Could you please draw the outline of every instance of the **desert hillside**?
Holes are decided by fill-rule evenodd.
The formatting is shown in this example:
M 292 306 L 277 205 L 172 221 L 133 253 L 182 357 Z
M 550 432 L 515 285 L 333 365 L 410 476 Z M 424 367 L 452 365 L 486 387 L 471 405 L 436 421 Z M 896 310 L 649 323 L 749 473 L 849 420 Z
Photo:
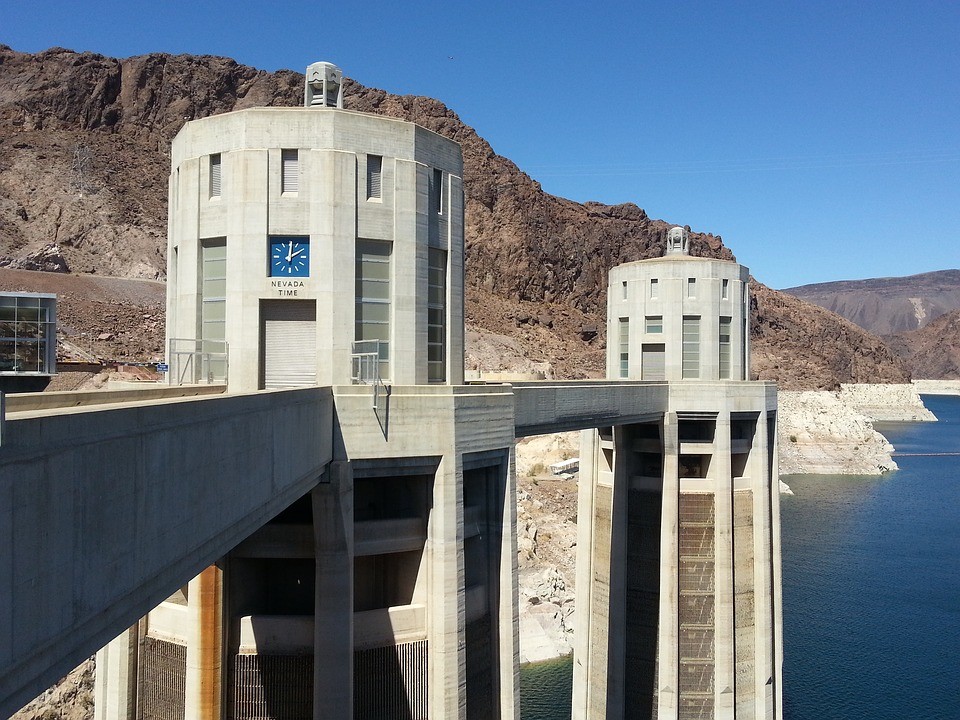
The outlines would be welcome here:
M 960 380 L 960 310 L 955 310 L 940 316 L 932 322 L 917 330 L 884 337 L 889 347 L 902 358 L 915 377 L 927 379 Z
M 874 334 L 886 335 L 911 331 L 924 327 L 945 313 L 960 308 L 960 270 L 954 269 L 906 276 L 823 283 L 787 288 L 784 292 L 835 312 Z
M 0 267 L 162 280 L 165 270 L 166 195 L 169 142 L 186 120 L 253 106 L 300 105 L 303 75 L 291 71 L 263 72 L 220 57 L 157 54 L 121 59 L 57 48 L 29 55 L 0 45 Z M 577 203 L 544 193 L 539 184 L 502 156 L 440 101 L 424 97 L 401 96 L 345 81 L 345 106 L 410 120 L 460 142 L 465 150 L 467 319 L 481 346 L 468 360 L 489 371 L 497 348 L 513 346 L 556 376 L 575 378 L 601 374 L 605 331 L 606 273 L 614 264 L 661 255 L 666 230 L 684 219 L 655 220 L 634 204 Z M 833 388 L 842 382 L 902 380 L 909 375 L 901 363 L 869 334 L 765 288 L 758 288 L 754 328 L 758 371 L 789 388 Z M 733 258 L 719 236 L 693 232 L 690 239 L 693 255 Z

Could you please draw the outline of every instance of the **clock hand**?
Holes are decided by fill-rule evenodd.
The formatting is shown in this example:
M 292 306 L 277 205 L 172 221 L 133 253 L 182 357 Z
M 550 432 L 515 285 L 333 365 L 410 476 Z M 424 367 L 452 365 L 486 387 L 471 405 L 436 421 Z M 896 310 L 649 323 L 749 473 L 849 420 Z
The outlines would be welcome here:
M 295 257 L 303 253 L 304 251 L 303 247 L 292 254 L 292 257 Z
M 287 263 L 291 262 L 292 258 L 292 240 L 289 244 L 288 252 L 287 254 L 286 261 Z

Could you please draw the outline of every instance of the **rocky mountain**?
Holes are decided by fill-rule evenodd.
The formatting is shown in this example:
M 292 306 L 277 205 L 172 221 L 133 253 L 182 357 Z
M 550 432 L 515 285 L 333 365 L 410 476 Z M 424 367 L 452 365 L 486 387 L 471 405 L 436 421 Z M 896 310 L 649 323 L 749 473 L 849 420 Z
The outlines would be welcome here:
M 835 312 L 874 334 L 887 335 L 915 330 L 924 327 L 943 314 L 960 308 L 960 270 L 952 269 L 908 276 L 834 282 L 806 285 L 787 289 L 784 292 Z
M 166 185 L 169 165 L 169 142 L 186 120 L 257 105 L 300 105 L 303 76 L 291 71 L 263 72 L 220 57 L 157 54 L 121 59 L 55 48 L 38 54 L 24 54 L 0 45 L 0 266 L 162 280 L 165 269 Z M 436 99 L 394 95 L 347 80 L 345 84 L 345 107 L 410 120 L 460 142 L 464 151 L 466 199 L 467 319 L 483 347 L 470 357 L 487 371 L 492 348 L 516 346 L 524 357 L 560 377 L 585 377 L 602 373 L 605 336 L 604 312 L 607 269 L 620 263 L 660 255 L 670 223 L 650 218 L 635 204 L 577 203 L 550 195 Z M 907 375 L 901 364 L 870 335 L 789 300 L 773 290 L 758 287 L 754 344 L 760 373 L 789 387 L 830 387 L 864 378 L 903 378 Z M 691 233 L 692 255 L 733 258 L 718 235 Z
M 885 342 L 898 356 L 902 358 L 914 377 L 928 379 L 941 379 L 960 380 L 960 310 L 956 310 L 941 315 L 933 321 L 917 330 L 884 337 Z

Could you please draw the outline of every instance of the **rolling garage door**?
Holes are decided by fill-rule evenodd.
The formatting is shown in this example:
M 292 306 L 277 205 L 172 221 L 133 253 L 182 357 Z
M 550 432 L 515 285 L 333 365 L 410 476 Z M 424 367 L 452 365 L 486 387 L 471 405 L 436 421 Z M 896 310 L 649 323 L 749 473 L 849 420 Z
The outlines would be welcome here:
M 317 354 L 316 317 L 316 301 L 261 301 L 261 332 L 263 353 L 262 364 L 262 384 L 265 389 L 274 389 L 312 385 L 316 383 Z

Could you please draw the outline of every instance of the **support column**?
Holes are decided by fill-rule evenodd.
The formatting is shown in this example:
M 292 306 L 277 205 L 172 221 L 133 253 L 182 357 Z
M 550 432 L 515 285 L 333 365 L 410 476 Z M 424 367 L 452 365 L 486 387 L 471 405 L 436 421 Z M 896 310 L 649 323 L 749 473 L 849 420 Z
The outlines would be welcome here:
M 595 429 L 581 431 L 579 483 L 578 487 L 576 578 L 576 618 L 573 653 L 572 720 L 589 720 L 591 685 L 591 631 L 594 623 L 593 582 L 595 490 L 597 478 L 597 455 L 599 451 L 599 437 Z
M 186 655 L 185 702 L 185 717 L 195 720 L 220 720 L 222 715 L 223 651 L 223 587 L 222 570 L 215 565 L 211 565 L 190 581 L 188 589 L 188 609 L 189 625 Z
M 613 427 L 614 457 L 610 538 L 609 589 L 607 665 L 607 711 L 605 717 L 612 719 L 624 717 L 624 684 L 629 681 L 625 676 L 626 620 L 626 574 L 628 518 L 627 507 L 629 484 L 629 451 L 627 447 L 627 439 L 630 434 L 625 426 Z
M 353 644 L 354 564 L 353 529 L 354 521 L 352 468 L 347 461 L 336 461 L 329 464 L 322 482 L 311 493 L 316 564 L 314 626 L 313 711 L 314 720 L 353 720 Z
M 679 445 L 677 416 L 675 412 L 664 413 L 663 424 L 663 484 L 661 528 L 660 603 L 658 650 L 658 709 L 657 716 L 659 720 L 677 720 L 679 704 L 679 504 Z
M 465 601 L 463 537 L 463 479 L 462 456 L 451 449 L 441 460 L 435 476 L 432 507 L 428 529 L 427 551 L 430 557 L 430 584 L 427 617 L 429 687 L 428 691 L 429 715 L 447 720 L 465 720 L 466 712 Z
M 735 693 L 735 660 L 733 526 L 733 491 L 731 461 L 731 438 L 730 415 L 726 409 L 718 414 L 715 428 L 713 470 L 713 482 L 715 498 L 715 603 L 714 665 L 715 718 L 734 717 Z
M 122 633 L 107 645 L 97 652 L 94 691 L 94 720 L 136 720 L 138 643 L 138 626 L 135 625 Z
M 503 510 L 500 537 L 501 541 L 499 565 L 499 609 L 498 627 L 499 633 L 500 711 L 502 720 L 519 720 L 520 715 L 519 692 L 519 613 L 517 537 L 517 517 L 515 455 L 515 444 L 510 444 L 508 464 L 501 498 Z

